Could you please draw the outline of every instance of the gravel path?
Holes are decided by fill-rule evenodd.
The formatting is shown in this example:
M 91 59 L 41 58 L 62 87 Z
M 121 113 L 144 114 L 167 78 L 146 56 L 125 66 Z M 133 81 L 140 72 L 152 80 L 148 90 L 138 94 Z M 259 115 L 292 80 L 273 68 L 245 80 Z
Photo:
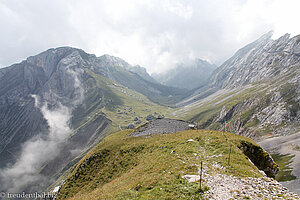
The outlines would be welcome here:
M 143 125 L 136 130 L 131 135 L 136 137 L 141 136 L 157 134 L 161 134 L 174 133 L 181 131 L 192 129 L 189 127 L 189 123 L 184 121 L 172 119 L 162 118 L 164 119 L 156 119 L 149 122 Z
M 218 174 L 213 176 L 209 175 L 204 176 L 205 182 L 204 182 L 207 186 L 212 188 L 204 195 L 210 199 L 222 200 L 232 199 L 230 198 L 237 199 L 295 199 L 299 199 L 298 195 L 291 192 L 285 187 L 275 180 L 270 178 L 265 177 L 261 178 L 253 178 L 249 177 L 244 179 L 226 175 L 224 174 Z
M 257 200 L 262 199 L 289 199 L 293 200 L 295 199 L 299 199 L 298 195 L 290 191 L 285 187 L 274 179 L 266 177 L 258 178 L 254 178 L 250 177 L 246 178 L 238 178 L 236 177 L 218 173 L 214 174 L 208 174 L 204 167 L 203 174 L 203 183 L 210 188 L 209 190 L 204 193 L 204 197 L 208 199 L 220 200 L 237 199 L 253 199 Z M 186 179 L 190 182 L 194 182 L 199 181 L 200 175 L 185 175 L 181 177 Z

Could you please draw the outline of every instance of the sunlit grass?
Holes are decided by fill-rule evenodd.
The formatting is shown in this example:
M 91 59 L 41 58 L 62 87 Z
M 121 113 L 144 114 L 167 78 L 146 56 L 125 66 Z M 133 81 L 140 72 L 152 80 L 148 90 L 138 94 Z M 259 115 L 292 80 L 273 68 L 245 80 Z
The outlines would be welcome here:
M 208 173 L 213 174 L 218 172 L 239 177 L 262 177 L 257 168 L 250 163 L 248 159 L 239 148 L 241 139 L 254 143 L 251 140 L 234 134 L 215 131 L 201 130 L 193 130 L 180 132 L 172 134 L 157 135 L 149 137 L 130 137 L 131 130 L 126 130 L 111 135 L 106 138 L 82 159 L 70 175 L 60 193 L 60 199 L 68 198 L 73 199 L 187 199 L 198 199 L 202 197 L 199 191 L 199 183 L 189 183 L 181 177 L 187 174 L 198 174 L 200 162 L 203 161 L 205 167 L 208 171 Z M 87 160 L 96 155 L 102 155 L 90 160 L 87 165 Z M 230 160 L 228 163 L 229 152 L 231 144 L 231 155 Z M 213 166 L 216 162 L 222 169 Z M 187 142 L 188 139 L 193 139 L 193 142 Z
M 98 87 L 102 89 L 103 93 L 104 100 L 104 105 L 101 111 L 113 122 L 112 125 L 115 131 L 122 129 L 131 123 L 135 123 L 134 119 L 137 115 L 142 124 L 146 122 L 146 116 L 150 114 L 156 113 L 161 115 L 165 115 L 174 109 L 168 107 L 159 105 L 151 101 L 145 96 L 139 93 L 129 89 L 125 87 L 118 83 L 106 78 L 90 72 L 90 74 L 95 78 Z

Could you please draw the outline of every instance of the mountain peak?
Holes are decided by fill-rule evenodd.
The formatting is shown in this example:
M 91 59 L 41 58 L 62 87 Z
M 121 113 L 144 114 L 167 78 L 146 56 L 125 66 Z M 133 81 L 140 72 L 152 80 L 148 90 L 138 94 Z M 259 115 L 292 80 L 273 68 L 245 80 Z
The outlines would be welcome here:
M 268 40 L 272 38 L 274 34 L 274 31 L 272 30 L 262 35 L 257 41 Z
M 298 52 L 298 46 L 297 39 L 290 38 L 290 34 L 286 34 L 282 36 L 276 40 L 271 39 L 273 32 L 268 32 L 255 41 L 247 45 L 239 50 L 229 59 L 217 69 L 212 77 L 212 85 L 219 87 L 235 87 L 247 84 L 252 82 L 256 82 L 267 78 L 269 79 L 277 75 L 282 70 L 286 68 L 282 66 L 287 66 L 294 62 L 298 62 L 298 57 L 296 52 Z

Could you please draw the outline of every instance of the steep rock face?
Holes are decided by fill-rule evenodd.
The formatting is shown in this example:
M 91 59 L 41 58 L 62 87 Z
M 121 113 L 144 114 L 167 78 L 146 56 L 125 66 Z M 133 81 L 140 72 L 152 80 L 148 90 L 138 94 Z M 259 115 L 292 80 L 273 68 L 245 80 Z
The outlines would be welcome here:
M 87 63 L 82 56 L 84 52 L 80 50 L 67 47 L 50 49 L 38 55 L 30 57 L 26 60 L 20 63 L 1 70 L 3 75 L 0 79 L 2 87 L 0 93 L 0 130 L 1 134 L 0 165 L 0 184 L 2 190 L 11 191 L 23 190 L 30 191 L 36 191 L 47 186 L 52 181 L 50 178 L 69 162 L 81 153 L 86 148 L 93 144 L 101 135 L 110 122 L 104 115 L 100 114 L 95 119 L 85 123 L 85 125 L 78 128 L 83 122 L 87 115 L 102 104 L 102 98 L 101 90 L 97 90 L 93 85 L 89 85 L 88 81 L 92 78 L 85 72 L 84 67 Z M 16 169 L 21 165 L 29 165 L 18 173 L 20 181 L 23 177 L 28 176 L 28 180 L 17 182 L 18 178 L 14 178 L 10 171 Z M 74 115 L 83 103 L 88 112 L 81 112 L 81 115 Z M 89 102 L 85 95 L 93 92 L 95 102 Z M 45 178 L 42 182 L 33 181 L 39 176 Z M 34 165 L 26 163 L 27 157 L 32 157 L 31 161 Z M 93 96 L 86 96 L 90 98 Z M 40 166 L 42 170 L 38 169 Z
M 45 52 L 35 57 L 31 57 L 19 64 L 14 65 L 9 68 L 2 69 L 4 75 L 0 80 L 2 86 L 0 90 L 0 108 L 1 112 L 0 117 L 1 147 L 0 155 L 1 159 L 0 166 L 3 166 L 9 162 L 9 158 L 14 160 L 15 157 L 7 154 L 7 152 L 14 155 L 18 155 L 18 151 L 21 144 L 36 135 L 46 132 L 48 126 L 39 109 L 35 107 L 35 102 L 31 95 L 35 94 L 39 95 L 42 99 L 47 99 L 52 106 L 56 106 L 52 103 L 58 100 L 53 97 L 45 96 L 47 91 L 55 89 L 56 90 L 49 94 L 63 94 L 55 98 L 62 98 L 66 94 L 70 94 L 74 92 L 75 88 L 64 88 L 64 85 L 72 86 L 72 84 L 63 84 L 62 81 L 66 82 L 71 80 L 73 78 L 67 78 L 67 75 L 58 68 L 60 60 L 70 52 L 69 49 L 58 49 L 57 53 Z
M 244 140 L 241 140 L 241 144 L 240 148 L 242 149 L 244 153 L 258 168 L 259 169 L 264 171 L 268 177 L 272 177 L 275 178 L 279 171 L 279 167 L 274 161 L 270 155 L 266 152 L 259 146 L 255 145 Z
M 249 83 L 255 83 L 267 79 L 271 79 L 277 76 L 285 76 L 291 74 L 299 74 L 298 69 L 300 58 L 300 36 L 296 36 L 291 39 L 289 34 L 285 34 L 285 35 L 276 40 L 271 40 L 272 32 L 270 32 L 260 38 L 252 43 L 239 50 L 233 57 L 228 60 L 215 71 L 212 76 L 210 85 L 219 88 L 244 86 Z
M 219 115 L 218 121 L 222 123 L 225 121 L 231 121 L 229 126 L 231 131 L 253 137 L 257 134 L 262 135 L 268 134 L 283 135 L 290 134 L 296 132 L 299 127 L 298 123 L 300 118 L 299 111 L 299 102 L 297 99 L 299 94 L 296 90 L 297 85 L 291 84 L 287 84 L 278 86 L 272 85 L 246 99 L 241 102 L 236 104 L 231 107 L 227 108 L 224 106 Z

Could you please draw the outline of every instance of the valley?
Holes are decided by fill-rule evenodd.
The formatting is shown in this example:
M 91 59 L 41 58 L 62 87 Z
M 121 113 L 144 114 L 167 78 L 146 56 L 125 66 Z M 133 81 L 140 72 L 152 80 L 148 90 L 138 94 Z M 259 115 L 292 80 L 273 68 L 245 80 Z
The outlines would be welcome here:
M 200 159 L 205 160 L 206 178 L 219 179 L 212 175 L 240 178 L 260 178 L 264 176 L 259 165 L 243 149 L 243 141 L 247 141 L 262 152 L 257 144 L 248 138 L 255 140 L 289 171 L 290 180 L 282 183 L 292 191 L 299 194 L 299 164 L 300 96 L 299 78 L 300 74 L 300 43 L 299 36 L 292 37 L 285 35 L 276 40 L 271 39 L 273 33 L 268 33 L 239 50 L 230 58 L 220 66 L 212 71 L 213 66 L 204 61 L 196 60 L 207 67 L 197 69 L 199 73 L 206 69 L 211 70 L 203 82 L 198 80 L 191 85 L 187 83 L 201 77 L 194 77 L 189 73 L 176 73 L 165 86 L 148 74 L 142 66 L 132 66 L 122 59 L 108 55 L 98 57 L 75 48 L 63 47 L 48 50 L 9 67 L 0 69 L 0 114 L 0 168 L 1 191 L 20 191 L 51 190 L 59 185 L 63 185 L 59 195 L 64 198 L 79 199 L 93 198 L 101 193 L 106 198 L 154 198 L 164 194 L 166 199 L 173 195 L 180 199 L 189 194 L 191 198 L 198 198 L 197 184 L 184 181 L 182 176 L 190 174 L 198 175 Z M 150 126 L 148 121 L 166 118 L 164 123 L 169 123 L 168 119 L 184 120 L 186 124 L 195 124 L 198 130 L 174 131 L 170 134 L 130 137 L 132 129 Z M 225 164 L 228 157 L 228 145 L 233 147 L 233 160 L 240 164 Z M 113 195 L 112 190 L 119 186 L 123 189 Z M 229 133 L 223 133 L 225 121 Z M 215 171 L 209 166 L 217 166 L 219 171 Z M 270 157 L 271 168 L 276 166 Z M 277 191 L 278 197 L 285 194 L 281 191 Z M 198 142 L 192 143 L 185 143 L 190 139 Z M 28 157 L 32 158 L 31 163 L 26 162 Z M 96 173 L 96 168 L 104 169 Z M 136 180 L 141 175 L 144 180 Z M 81 187 L 87 189 L 88 193 L 83 191 Z M 178 83 L 184 84 L 178 89 Z M 113 166 L 113 172 L 108 172 Z M 25 165 L 30 167 L 21 169 Z

